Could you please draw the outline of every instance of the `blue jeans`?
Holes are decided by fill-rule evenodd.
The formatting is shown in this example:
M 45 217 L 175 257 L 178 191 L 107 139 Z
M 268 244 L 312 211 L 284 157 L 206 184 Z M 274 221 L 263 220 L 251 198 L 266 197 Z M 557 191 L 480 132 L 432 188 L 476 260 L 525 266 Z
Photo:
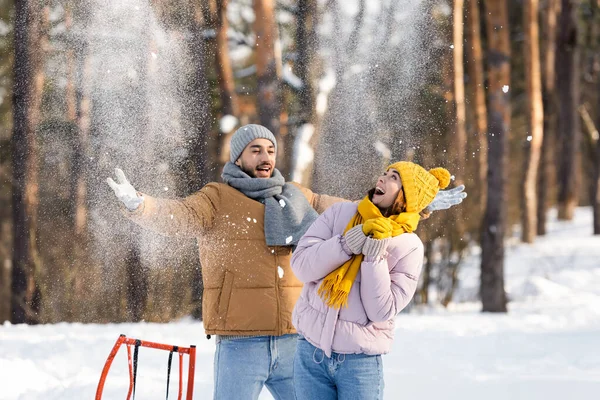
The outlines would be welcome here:
M 350 400 L 383 399 L 383 391 L 384 387 L 382 359 L 380 355 L 350 354 L 343 354 L 333 353 L 331 358 L 326 357 L 323 351 L 317 348 L 300 336 L 297 345 L 296 355 L 294 363 L 294 382 L 297 400 L 329 400 L 339 399 Z
M 214 363 L 214 400 L 221 400 L 237 399 L 242 400 L 253 400 L 258 398 L 264 385 L 276 400 L 294 400 L 293 375 L 293 364 L 298 334 L 291 334 L 282 336 L 267 336 L 236 338 L 221 338 L 217 335 Z

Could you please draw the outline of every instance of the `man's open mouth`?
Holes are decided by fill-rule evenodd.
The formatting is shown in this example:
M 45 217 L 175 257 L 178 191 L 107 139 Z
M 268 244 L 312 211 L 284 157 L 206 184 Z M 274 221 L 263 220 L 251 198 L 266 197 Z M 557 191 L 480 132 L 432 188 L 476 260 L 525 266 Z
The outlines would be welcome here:
M 270 173 L 272 167 L 268 165 L 265 165 L 257 167 L 257 171 L 259 172 L 266 173 Z

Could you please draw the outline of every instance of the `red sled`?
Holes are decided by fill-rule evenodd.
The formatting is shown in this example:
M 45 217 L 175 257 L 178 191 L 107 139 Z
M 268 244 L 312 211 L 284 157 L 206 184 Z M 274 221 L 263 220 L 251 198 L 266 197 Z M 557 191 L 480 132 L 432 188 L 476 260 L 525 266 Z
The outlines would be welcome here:
M 128 393 L 126 399 L 130 400 L 132 395 L 135 399 L 135 390 L 137 374 L 137 359 L 139 347 L 147 347 L 156 349 L 169 351 L 168 369 L 167 376 L 167 400 L 168 396 L 172 355 L 176 352 L 179 356 L 179 381 L 178 400 L 182 400 L 182 377 L 183 355 L 188 353 L 189 357 L 188 376 L 186 400 L 193 400 L 193 391 L 195 367 L 196 355 L 196 348 L 193 344 L 189 347 L 182 347 L 145 341 L 126 337 L 122 333 L 117 340 L 107 359 L 102 372 L 96 393 L 95 400 L 101 400 L 104 386 L 107 375 L 111 365 L 121 345 L 125 344 L 127 347 L 130 383 Z M 132 360 L 131 347 L 134 346 L 133 362 Z

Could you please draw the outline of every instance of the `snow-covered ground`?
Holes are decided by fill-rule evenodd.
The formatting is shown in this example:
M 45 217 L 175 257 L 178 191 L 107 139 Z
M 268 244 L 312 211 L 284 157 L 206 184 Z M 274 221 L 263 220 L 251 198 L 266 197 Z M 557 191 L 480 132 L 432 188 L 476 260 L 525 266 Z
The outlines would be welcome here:
M 600 395 L 600 237 L 592 236 L 592 217 L 590 208 L 580 208 L 573 222 L 551 222 L 548 236 L 537 240 L 533 246 L 510 242 L 505 265 L 506 287 L 511 301 L 507 315 L 480 314 L 480 305 L 476 300 L 479 262 L 476 254 L 467 260 L 461 272 L 460 302 L 446 309 L 418 308 L 397 318 L 396 340 L 392 352 L 384 358 L 387 399 L 526 399 L 598 399 Z M 39 326 L 0 326 L 0 399 L 93 399 L 101 371 L 107 356 L 120 333 L 150 341 L 181 345 L 197 344 L 198 351 L 195 399 L 212 398 L 212 361 L 215 340 L 205 340 L 201 323 L 187 319 L 167 324 L 120 324 L 98 325 L 62 324 Z M 137 397 L 141 399 L 158 399 L 165 397 L 167 352 L 141 348 L 139 359 Z M 114 361 L 105 388 L 104 399 L 125 399 L 128 387 L 126 350 L 122 348 Z M 178 367 L 175 361 L 171 379 L 171 399 L 176 397 Z M 264 390 L 260 398 L 271 398 Z

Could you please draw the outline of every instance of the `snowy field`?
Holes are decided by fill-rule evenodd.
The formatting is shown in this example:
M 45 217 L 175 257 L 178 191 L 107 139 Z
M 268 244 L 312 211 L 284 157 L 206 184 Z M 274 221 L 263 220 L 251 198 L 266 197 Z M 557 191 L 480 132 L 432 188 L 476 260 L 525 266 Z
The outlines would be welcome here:
M 447 309 L 416 309 L 397 318 L 396 340 L 392 352 L 384 357 L 386 399 L 510 399 L 578 399 L 600 399 L 600 237 L 593 237 L 591 208 L 578 209 L 574 223 L 550 222 L 548 235 L 530 246 L 509 241 L 506 263 L 506 288 L 511 301 L 508 315 L 490 315 L 479 313 L 480 305 L 476 300 L 479 262 L 476 254 L 467 260 L 461 272 L 460 302 Z M 197 399 L 212 399 L 212 361 L 215 340 L 206 340 L 201 323 L 186 319 L 168 324 L 121 324 L 99 325 L 65 324 L 38 326 L 13 326 L 7 323 L 0 327 L 0 399 L 92 399 L 106 358 L 120 333 L 150 341 L 181 345 L 197 344 L 198 350 L 195 395 Z M 139 360 L 137 399 L 159 399 L 165 397 L 167 352 L 141 348 Z M 122 348 L 114 362 L 105 387 L 104 399 L 125 399 L 128 385 L 126 350 Z M 170 398 L 176 398 L 178 367 L 173 362 Z M 269 394 L 264 390 L 260 398 L 269 399 Z

